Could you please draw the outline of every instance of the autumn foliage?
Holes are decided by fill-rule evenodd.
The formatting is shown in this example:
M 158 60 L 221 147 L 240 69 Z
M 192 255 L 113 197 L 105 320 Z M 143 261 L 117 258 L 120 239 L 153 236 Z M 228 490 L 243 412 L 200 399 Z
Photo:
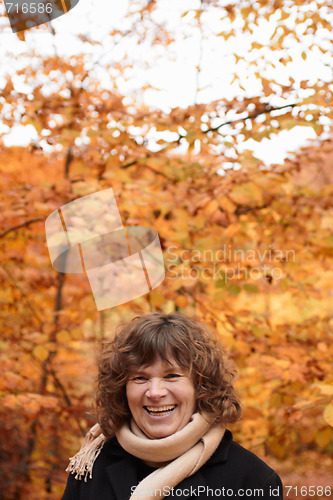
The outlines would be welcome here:
M 235 52 L 236 68 L 245 62 L 258 80 L 258 94 L 248 96 L 238 70 L 233 77 L 239 84 L 239 97 L 201 102 L 199 88 L 192 106 L 164 111 L 124 97 L 118 88 L 103 88 L 97 74 L 87 69 L 84 55 L 68 58 L 31 55 L 36 63 L 25 67 L 19 75 L 31 89 L 27 94 L 16 88 L 18 81 L 9 76 L 0 92 L 1 119 L 11 130 L 17 123 L 34 126 L 38 138 L 26 147 L 1 145 L 0 316 L 0 400 L 1 480 L 4 499 L 59 499 L 64 488 L 67 461 L 94 420 L 92 409 L 96 349 L 101 339 L 112 334 L 118 324 L 141 311 L 178 311 L 206 322 L 220 336 L 238 368 L 237 387 L 244 405 L 244 419 L 231 428 L 237 441 L 271 462 L 287 481 L 289 468 L 296 470 L 298 485 L 306 471 L 332 468 L 333 435 L 332 318 L 333 242 L 333 182 L 330 166 L 333 156 L 333 141 L 328 123 L 332 120 L 331 84 L 323 79 L 281 82 L 277 70 L 272 77 L 257 67 L 259 59 Z M 109 187 L 113 189 L 124 226 L 146 225 L 158 229 L 165 260 L 166 279 L 156 290 L 123 306 L 98 312 L 86 276 L 57 273 L 51 266 L 45 238 L 44 221 L 50 213 L 74 199 Z M 195 11 L 183 12 L 182 22 L 204 28 L 205 14 L 211 10 L 230 22 L 222 32 L 208 34 L 230 40 L 240 28 L 242 36 L 253 34 L 261 21 L 276 16 L 278 25 L 267 46 L 273 56 L 282 51 L 274 64 L 292 70 L 297 56 L 307 59 L 302 37 L 319 29 L 332 30 L 319 1 L 315 15 L 310 18 L 305 2 L 265 1 L 222 6 L 207 0 Z M 267 165 L 239 145 L 250 137 L 258 141 L 299 125 L 312 127 L 319 138 L 282 164 Z M 168 50 L 175 36 L 152 20 L 159 2 L 139 3 L 141 8 L 128 16 L 133 25 L 127 34 Z M 248 54 L 263 54 L 263 64 L 270 65 L 260 42 L 252 41 Z M 292 19 L 296 8 L 296 26 L 306 25 L 303 35 L 287 21 Z M 314 36 L 310 50 L 326 52 Z M 291 37 L 297 54 L 283 52 Z M 127 61 L 117 67 L 121 75 L 126 70 Z

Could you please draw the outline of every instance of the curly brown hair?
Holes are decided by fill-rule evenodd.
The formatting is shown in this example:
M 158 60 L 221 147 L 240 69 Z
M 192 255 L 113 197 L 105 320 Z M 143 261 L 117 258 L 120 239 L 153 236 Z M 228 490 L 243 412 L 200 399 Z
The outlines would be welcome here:
M 241 405 L 233 385 L 233 380 L 236 372 L 231 361 L 224 350 L 220 342 L 213 333 L 201 324 L 178 313 L 165 314 L 156 312 L 137 317 L 128 323 L 121 325 L 113 338 L 103 342 L 98 361 L 98 371 L 96 400 L 96 413 L 104 435 L 109 438 L 117 431 L 124 421 L 129 419 L 131 415 L 127 402 L 126 393 L 126 384 L 131 370 L 151 364 L 159 357 L 167 362 L 172 359 L 180 366 L 187 371 L 192 378 L 196 395 L 196 411 L 205 412 L 211 415 L 216 423 L 221 422 L 225 424 L 234 422 L 241 417 Z

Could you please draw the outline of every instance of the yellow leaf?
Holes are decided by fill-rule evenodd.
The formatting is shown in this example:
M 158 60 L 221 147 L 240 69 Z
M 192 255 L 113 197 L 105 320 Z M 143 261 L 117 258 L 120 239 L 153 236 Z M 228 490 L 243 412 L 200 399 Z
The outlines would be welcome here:
M 35 344 L 41 344 L 45 343 L 48 339 L 48 335 L 46 334 L 41 333 L 37 332 L 33 332 L 35 333 L 31 334 L 32 339 Z
M 233 189 L 229 195 L 232 200 L 236 203 L 241 205 L 256 206 L 263 204 L 263 193 L 259 186 L 253 182 L 249 182 L 240 185 L 236 185 Z
M 177 297 L 175 301 L 177 306 L 181 308 L 185 308 L 188 304 L 188 300 L 185 296 L 181 296 L 181 295 Z
M 307 444 L 312 442 L 315 441 L 316 433 L 316 431 L 313 427 L 312 429 L 306 428 L 300 428 L 299 433 L 300 439 L 302 443 Z
M 52 409 L 56 408 L 58 404 L 58 399 L 55 397 L 49 396 L 45 396 L 41 398 L 40 399 L 40 406 L 44 407 L 42 408 Z
M 324 413 L 323 415 L 326 422 L 332 427 L 333 427 L 333 403 L 329 403 L 325 408 Z
M 41 406 L 39 402 L 39 398 L 30 397 L 22 395 L 24 396 L 19 396 L 18 401 L 19 402 L 21 407 L 24 408 L 25 413 L 29 415 L 35 415 L 39 413 Z
M 207 221 L 206 217 L 199 215 L 191 219 L 191 223 L 195 228 L 197 230 L 204 228 L 207 222 Z
M 290 361 L 285 359 L 276 359 L 274 363 L 275 364 L 280 367 L 284 369 L 287 369 L 289 367 L 290 363 Z
M 205 206 L 204 210 L 205 216 L 206 214 L 208 218 L 209 217 L 214 213 L 215 213 L 219 206 L 219 204 L 217 200 L 212 200 Z
M 236 205 L 228 198 L 225 196 L 219 196 L 217 199 L 220 207 L 222 210 L 228 213 L 234 213 L 236 209 Z
M 160 306 L 166 302 L 164 295 L 157 293 L 154 293 L 150 294 L 150 301 L 151 305 L 155 307 L 159 307 Z
M 44 361 L 48 358 L 49 352 L 44 346 L 40 345 L 39 345 L 35 347 L 33 351 L 34 356 L 38 358 L 39 360 Z
M 166 301 L 165 300 L 165 305 L 163 307 L 163 312 L 166 314 L 168 314 L 175 311 L 175 305 L 174 301 L 170 300 Z
M 282 459 L 284 458 L 286 454 L 286 450 L 284 446 L 282 446 L 276 439 L 270 443 L 269 446 L 270 449 L 272 453 L 276 455 L 278 458 Z
M 64 330 L 60 330 L 56 335 L 57 341 L 61 343 L 66 343 L 70 342 L 71 338 L 71 337 L 68 331 Z
M 15 395 L 9 394 L 10 395 L 6 395 L 2 400 L 2 404 L 4 408 L 7 408 L 12 410 L 16 408 L 17 404 L 17 398 Z
M 331 429 L 327 428 L 325 429 L 320 431 L 316 434 L 315 441 L 320 448 L 325 448 L 330 442 L 332 437 L 332 433 Z
M 74 328 L 76 329 L 71 329 L 70 335 L 72 340 L 81 340 L 83 337 L 83 333 L 81 328 Z
M 53 323 L 45 323 L 43 326 L 43 333 L 47 334 L 48 335 L 52 333 L 54 331 L 54 327 Z
M 322 394 L 327 395 L 333 395 L 333 385 L 331 385 L 323 383 L 317 383 L 319 384 L 315 384 L 315 388 L 316 386 L 320 391 Z

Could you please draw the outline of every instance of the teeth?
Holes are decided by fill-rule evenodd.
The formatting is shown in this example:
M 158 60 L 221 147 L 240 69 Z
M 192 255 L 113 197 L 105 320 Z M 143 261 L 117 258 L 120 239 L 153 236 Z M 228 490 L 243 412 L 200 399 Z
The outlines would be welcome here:
M 146 409 L 150 412 L 158 413 L 163 412 L 165 412 L 173 410 L 176 406 L 177 405 L 171 405 L 167 406 L 159 407 L 154 407 L 146 406 Z

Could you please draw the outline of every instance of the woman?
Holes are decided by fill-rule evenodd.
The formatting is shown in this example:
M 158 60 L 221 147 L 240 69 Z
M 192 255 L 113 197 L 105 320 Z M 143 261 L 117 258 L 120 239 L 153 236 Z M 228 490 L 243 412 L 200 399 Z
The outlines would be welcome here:
M 99 360 L 98 387 L 96 400 L 98 423 L 90 430 L 80 451 L 70 460 L 68 481 L 62 500 L 117 500 L 163 498 L 170 495 L 180 498 L 253 497 L 258 496 L 265 499 L 283 498 L 281 480 L 275 472 L 256 456 L 233 441 L 231 432 L 225 429 L 226 424 L 239 420 L 241 413 L 240 403 L 233 386 L 234 371 L 218 339 L 200 324 L 177 313 L 168 314 L 152 313 L 135 319 L 123 326 L 113 339 L 105 342 Z

